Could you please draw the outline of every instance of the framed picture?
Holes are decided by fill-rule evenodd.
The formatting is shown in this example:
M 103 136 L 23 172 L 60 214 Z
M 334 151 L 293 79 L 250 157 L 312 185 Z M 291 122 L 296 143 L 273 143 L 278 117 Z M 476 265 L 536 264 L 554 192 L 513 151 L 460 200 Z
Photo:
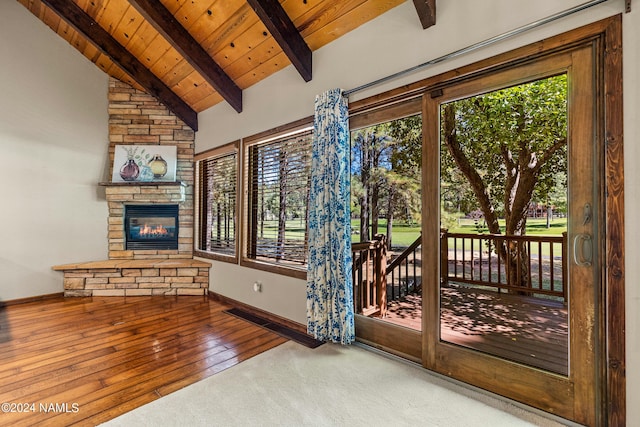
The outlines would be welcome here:
M 112 182 L 150 182 L 157 181 L 174 182 L 176 178 L 177 151 L 176 146 L 146 145 L 116 145 L 115 150 L 112 178 Z

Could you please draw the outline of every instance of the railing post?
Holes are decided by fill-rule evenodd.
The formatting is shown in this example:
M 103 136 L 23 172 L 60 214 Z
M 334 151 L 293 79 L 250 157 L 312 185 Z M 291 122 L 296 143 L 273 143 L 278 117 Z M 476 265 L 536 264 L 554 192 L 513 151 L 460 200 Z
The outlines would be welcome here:
M 373 263 L 375 258 L 375 254 L 370 247 L 366 251 L 366 257 L 364 265 L 365 269 L 364 274 L 364 278 L 363 282 L 365 283 L 364 287 L 363 302 L 363 309 L 370 310 L 372 303 L 372 289 L 375 285 L 375 279 Z
M 358 297 L 359 287 L 357 281 L 357 273 L 356 275 L 357 267 L 357 259 L 356 252 L 355 253 L 352 248 L 352 258 L 353 262 L 352 267 L 352 286 L 354 313 L 357 314 L 359 313 L 358 301 Z
M 377 282 L 376 284 L 377 296 L 377 302 L 380 312 L 380 317 L 382 318 L 386 316 L 387 306 L 387 281 L 386 277 L 387 261 L 387 257 L 386 253 L 387 247 L 385 234 L 378 234 L 375 236 L 376 244 L 375 271 L 374 277 Z
M 449 274 L 448 267 L 448 255 L 449 251 L 448 244 L 448 229 L 441 229 L 440 240 L 440 251 L 441 273 L 441 277 L 440 281 L 442 286 L 448 286 L 448 278 Z
M 563 301 L 564 305 L 567 305 L 567 265 L 568 259 L 567 255 L 568 255 L 567 245 L 568 241 L 567 242 L 568 235 L 566 231 L 562 233 L 562 287 Z

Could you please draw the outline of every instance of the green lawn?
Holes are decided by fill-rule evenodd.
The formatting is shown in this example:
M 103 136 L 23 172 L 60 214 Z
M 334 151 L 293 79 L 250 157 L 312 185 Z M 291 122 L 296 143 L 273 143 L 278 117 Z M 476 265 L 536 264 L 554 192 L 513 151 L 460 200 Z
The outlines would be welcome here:
M 546 225 L 546 219 L 543 218 L 539 219 L 527 219 L 527 235 L 534 236 L 561 236 L 566 230 L 566 218 L 557 218 L 552 221 L 550 229 Z M 464 219 L 460 221 L 460 226 L 449 229 L 449 233 L 464 233 L 473 234 L 477 232 L 475 225 L 473 220 Z M 562 247 L 560 243 L 554 244 L 553 253 L 554 257 L 562 255 Z M 544 243 L 542 246 L 542 255 L 551 255 L 550 244 Z M 539 252 L 537 244 L 531 245 L 531 254 L 535 256 Z M 464 250 L 471 250 L 471 241 L 465 241 Z M 449 248 L 452 249 L 454 244 L 453 238 L 449 238 Z M 458 249 L 462 249 L 460 241 L 458 243 Z M 501 219 L 501 226 L 504 227 L 504 221 Z M 482 250 L 486 250 L 486 245 L 483 244 Z M 475 250 L 479 250 L 476 242 Z M 486 228 L 481 232 L 486 233 Z
M 407 247 L 417 239 L 420 234 L 421 227 L 418 223 L 410 224 L 396 222 L 393 227 L 393 247 Z M 553 220 L 551 228 L 546 229 L 546 219 L 529 219 L 527 222 L 527 234 L 532 235 L 561 235 L 566 229 L 566 218 L 558 218 Z M 287 222 L 286 240 L 303 240 L 305 236 L 304 222 L 300 220 L 291 220 Z M 459 226 L 448 230 L 452 233 L 465 233 L 474 234 L 477 232 L 473 220 L 464 219 L 459 222 Z M 264 238 L 277 239 L 277 220 L 271 220 L 264 223 Z M 352 242 L 355 243 L 360 241 L 360 235 L 353 232 L 359 231 L 360 227 L 360 223 L 359 219 L 353 219 L 351 223 L 352 229 Z M 380 219 L 378 232 L 386 235 L 386 219 Z
M 566 231 L 566 218 L 553 218 L 550 229 L 546 227 L 546 219 L 542 218 L 538 219 L 530 219 L 527 220 L 527 235 L 547 235 L 551 236 L 555 235 L 559 236 Z M 460 219 L 459 226 L 449 229 L 449 233 L 477 233 L 474 220 L 468 219 Z M 504 230 L 504 220 L 500 220 L 501 229 Z M 484 228 L 483 232 L 486 232 L 486 228 Z
M 560 236 L 566 229 L 566 218 L 557 218 L 552 221 L 550 229 L 546 227 L 546 219 L 527 219 L 527 235 L 533 235 Z M 419 224 L 412 224 L 396 223 L 393 227 L 393 232 L 392 241 L 393 247 L 407 247 L 417 239 L 420 234 L 421 229 Z M 461 233 L 476 234 L 477 231 L 473 220 L 465 219 L 460 221 L 460 226 L 450 229 L 449 233 Z M 386 220 L 382 218 L 379 222 L 378 232 L 386 235 Z M 358 231 L 360 228 L 360 222 L 357 218 L 352 221 L 352 231 Z M 360 242 L 360 234 L 352 234 L 352 243 Z M 547 255 L 549 251 L 548 245 L 543 245 L 543 254 Z M 562 252 L 558 244 L 554 251 L 554 255 Z M 470 245 L 470 241 L 466 241 L 465 249 L 471 249 Z M 532 248 L 532 253 L 537 253 L 537 248 Z M 450 239 L 450 247 L 453 247 L 453 239 Z M 504 228 L 504 220 L 500 223 Z
M 305 236 L 305 224 L 304 220 L 296 219 L 294 220 L 288 220 L 286 223 L 285 239 L 290 240 L 304 240 Z M 273 239 L 277 239 L 278 233 L 278 220 L 265 220 L 262 229 L 258 225 L 258 233 L 259 237 Z M 262 236 L 259 235 L 262 230 Z
M 395 247 L 408 247 L 417 239 L 421 232 L 420 224 L 413 224 L 395 223 L 393 226 L 392 245 Z M 353 234 L 354 231 L 360 231 L 360 219 L 355 219 L 351 221 L 352 231 L 352 243 L 360 242 L 360 234 Z M 379 220 L 378 233 L 386 234 L 386 219 Z

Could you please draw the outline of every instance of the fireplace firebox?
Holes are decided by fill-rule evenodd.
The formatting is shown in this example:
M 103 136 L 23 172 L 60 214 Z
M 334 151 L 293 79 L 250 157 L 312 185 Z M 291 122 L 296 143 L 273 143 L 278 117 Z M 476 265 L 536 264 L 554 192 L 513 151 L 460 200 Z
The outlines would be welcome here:
M 125 205 L 124 213 L 125 213 L 124 223 L 125 229 L 125 248 L 129 250 L 178 250 L 178 233 L 179 229 L 178 214 L 178 205 L 169 205 L 153 204 L 151 205 Z

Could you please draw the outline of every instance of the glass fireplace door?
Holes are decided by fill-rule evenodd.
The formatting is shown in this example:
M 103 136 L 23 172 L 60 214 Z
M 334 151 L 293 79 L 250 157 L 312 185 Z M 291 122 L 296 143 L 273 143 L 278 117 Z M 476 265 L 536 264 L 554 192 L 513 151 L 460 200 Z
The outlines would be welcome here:
M 171 250 L 178 249 L 178 230 L 179 226 L 178 217 L 178 205 L 127 205 L 125 208 L 125 228 L 126 250 Z

